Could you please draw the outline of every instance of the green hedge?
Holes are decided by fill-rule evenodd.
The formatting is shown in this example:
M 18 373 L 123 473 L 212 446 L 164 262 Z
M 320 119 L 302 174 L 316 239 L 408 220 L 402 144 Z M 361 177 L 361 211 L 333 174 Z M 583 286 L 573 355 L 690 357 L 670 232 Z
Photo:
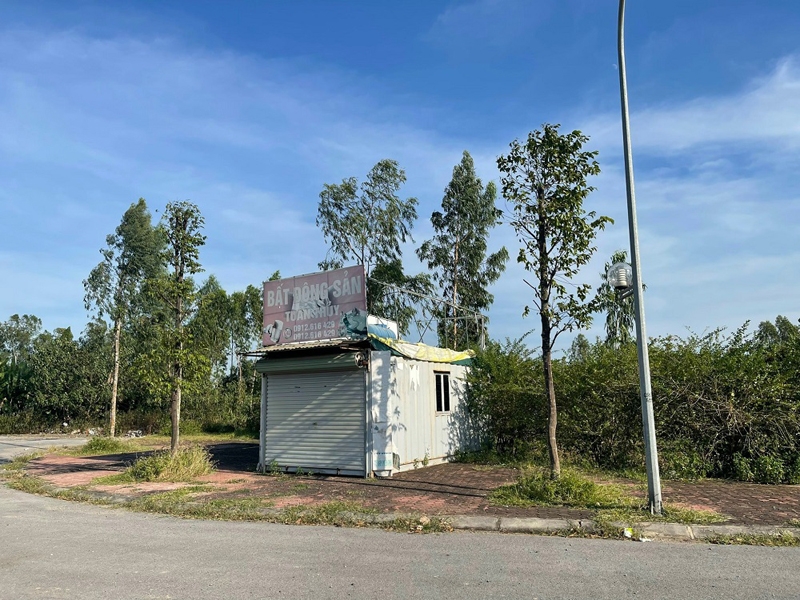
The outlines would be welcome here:
M 707 335 L 655 338 L 649 344 L 654 407 L 662 474 L 666 478 L 726 477 L 766 483 L 798 483 L 800 475 L 800 329 L 783 321 L 783 336 L 763 336 L 764 325 L 751 337 L 744 328 L 728 336 L 717 330 Z M 636 346 L 631 344 L 616 348 L 598 341 L 553 363 L 559 414 L 558 438 L 561 449 L 604 468 L 619 470 L 643 466 L 642 434 Z M 502 455 L 517 457 L 545 443 L 546 407 L 540 360 L 519 341 L 492 344 L 477 357 L 469 380 L 469 408 L 482 423 L 487 447 Z

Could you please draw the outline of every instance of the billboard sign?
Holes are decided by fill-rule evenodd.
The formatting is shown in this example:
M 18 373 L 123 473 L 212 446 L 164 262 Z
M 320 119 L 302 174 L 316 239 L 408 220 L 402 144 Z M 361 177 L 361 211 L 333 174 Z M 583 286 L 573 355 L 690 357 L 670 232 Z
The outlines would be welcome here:
M 263 346 L 271 346 L 295 342 L 323 340 L 338 338 L 363 338 L 367 336 L 366 284 L 363 265 L 351 267 L 268 282 L 264 282 L 264 311 Z

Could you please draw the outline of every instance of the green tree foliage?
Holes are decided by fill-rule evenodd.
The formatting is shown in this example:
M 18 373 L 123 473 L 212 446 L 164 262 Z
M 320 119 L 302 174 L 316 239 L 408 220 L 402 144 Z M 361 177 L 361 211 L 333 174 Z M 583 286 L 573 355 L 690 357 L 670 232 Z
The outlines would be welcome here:
M 535 368 L 536 362 L 532 350 L 525 345 L 524 337 L 517 340 L 508 340 L 503 344 L 490 340 L 484 350 L 478 351 L 467 377 L 467 405 L 471 419 L 479 424 L 479 430 L 483 432 L 485 448 L 504 457 L 524 460 L 534 449 L 537 441 L 545 432 L 542 423 L 546 422 L 546 412 L 541 393 L 542 388 L 541 370 Z
M 40 332 L 42 327 L 41 319 L 33 315 L 22 315 L 14 314 L 7 321 L 0 323 L 0 356 L 4 355 L 15 363 L 29 356 L 33 348 L 33 342 Z
M 162 259 L 167 266 L 167 273 L 161 277 L 156 286 L 158 295 L 171 317 L 165 321 L 163 350 L 169 365 L 169 381 L 171 400 L 171 452 L 176 453 L 179 446 L 181 399 L 187 369 L 197 369 L 197 363 L 204 362 L 205 357 L 192 351 L 187 323 L 196 309 L 197 294 L 192 276 L 202 271 L 199 255 L 200 247 L 204 245 L 206 238 L 201 232 L 204 225 L 204 219 L 197 206 L 187 201 L 168 203 L 161 222 L 167 244 L 162 254 Z
M 511 223 L 522 245 L 517 260 L 536 276 L 535 283 L 529 285 L 533 291 L 533 303 L 541 321 L 542 358 L 546 393 L 549 400 L 548 434 L 552 477 L 559 477 L 560 467 L 556 436 L 557 408 L 552 366 L 552 347 L 560 333 L 588 326 L 597 307 L 596 300 L 589 300 L 590 285 L 582 284 L 568 288 L 567 284 L 590 259 L 595 250 L 593 243 L 597 233 L 612 219 L 584 210 L 583 203 L 593 189 L 587 182 L 588 177 L 599 174 L 600 170 L 595 158 L 597 153 L 582 150 L 588 138 L 578 131 L 563 135 L 559 133 L 559 126 L 546 124 L 541 131 L 531 132 L 524 144 L 516 140 L 511 143 L 509 153 L 498 158 L 503 195 L 512 205 Z
M 762 332 L 772 328 L 764 324 L 752 335 L 747 334 L 747 325 L 728 335 L 720 331 L 681 338 L 670 336 L 650 340 L 651 370 L 661 473 L 668 479 L 691 479 L 701 477 L 724 477 L 766 483 L 800 483 L 800 327 L 783 317 L 770 325 L 782 328 L 786 336 L 774 346 L 764 346 Z M 559 437 L 562 447 L 571 455 L 609 470 L 642 469 L 644 465 L 636 348 L 633 343 L 614 348 L 603 341 L 592 343 L 578 336 L 566 358 L 553 361 L 554 373 L 559 382 Z M 477 356 L 470 376 L 469 405 L 483 425 L 492 449 L 507 456 L 527 457 L 526 453 L 538 454 L 537 440 L 548 408 L 543 378 L 532 370 L 539 359 L 518 343 L 501 346 L 493 342 Z
M 30 358 L 34 349 L 34 342 L 41 330 L 42 322 L 35 316 L 14 314 L 6 321 L 0 323 L 0 414 L 12 414 L 22 409 L 28 400 L 31 392 L 32 371 L 30 365 Z
M 34 350 L 31 356 L 30 367 L 33 374 L 31 399 L 27 409 L 35 412 L 43 422 L 50 424 L 92 422 L 103 410 L 106 405 L 106 393 L 111 357 L 108 330 L 103 322 L 94 322 L 89 324 L 80 339 L 75 340 L 70 328 L 56 329 L 51 333 L 46 332 L 38 336 L 34 343 Z
M 216 277 L 212 275 L 197 289 L 197 309 L 188 326 L 192 341 L 206 356 L 210 364 L 210 374 L 221 377 L 227 370 L 232 333 L 230 324 L 232 311 L 230 298 L 221 285 Z
M 418 203 L 416 198 L 401 199 L 398 192 L 406 180 L 405 171 L 393 160 L 385 159 L 378 162 L 360 185 L 355 177 L 344 179 L 341 184 L 325 184 L 320 196 L 316 224 L 322 231 L 329 248 L 328 257 L 319 265 L 320 269 L 338 268 L 348 263 L 362 264 L 368 277 L 377 263 L 391 263 L 401 259 L 402 254 L 400 244 L 411 238 L 411 228 L 417 217 L 416 207 Z
M 192 341 L 207 354 L 211 362 L 212 372 L 218 374 L 225 371 L 228 364 L 232 368 L 236 361 L 237 371 L 241 374 L 240 354 L 253 349 L 260 341 L 263 317 L 263 302 L 261 290 L 250 284 L 244 291 L 236 291 L 228 295 L 222 287 L 216 277 L 212 275 L 197 291 L 197 310 L 189 325 Z
M 413 298 L 409 297 L 406 291 L 410 291 L 418 294 L 429 295 L 433 292 L 430 277 L 426 274 L 420 274 L 415 276 L 405 275 L 401 260 L 397 259 L 390 262 L 380 262 L 376 265 L 367 281 L 367 309 L 370 314 L 377 315 L 397 322 L 399 331 L 401 335 L 408 333 L 416 312 Z
M 423 243 L 417 251 L 419 258 L 426 263 L 443 295 L 450 303 L 442 309 L 439 337 L 441 346 L 449 345 L 456 349 L 468 347 L 476 338 L 476 325 L 473 313 L 486 311 L 494 301 L 487 287 L 497 280 L 505 268 L 509 252 L 504 248 L 487 255 L 489 232 L 499 222 L 500 212 L 495 206 L 496 188 L 492 181 L 485 187 L 477 176 L 472 158 L 465 150 L 461 162 L 454 167 L 452 178 L 446 189 L 442 202 L 442 211 L 435 211 L 430 218 L 435 234 L 433 238 Z M 465 315 L 460 315 L 456 306 L 470 311 Z M 459 332 L 459 316 L 463 321 Z
M 91 272 L 89 276 L 83 283 L 85 291 L 85 304 L 88 311 L 94 309 L 100 318 L 108 317 L 113 327 L 113 366 L 111 380 L 109 435 L 114 437 L 116 428 L 117 401 L 119 388 L 121 351 L 123 327 L 132 310 L 146 280 L 156 275 L 160 266 L 159 255 L 162 241 L 151 221 L 151 216 L 144 199 L 140 199 L 128 208 L 115 232 L 106 237 L 106 248 L 100 249 L 103 259 Z

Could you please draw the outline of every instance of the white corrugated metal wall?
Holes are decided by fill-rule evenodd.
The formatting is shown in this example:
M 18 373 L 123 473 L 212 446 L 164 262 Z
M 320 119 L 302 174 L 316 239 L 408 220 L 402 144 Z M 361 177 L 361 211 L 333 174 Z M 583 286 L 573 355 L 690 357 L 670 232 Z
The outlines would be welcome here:
M 373 451 L 373 469 L 380 470 L 375 465 L 376 457 L 391 451 L 399 456 L 400 471 L 443 461 L 457 450 L 468 445 L 470 436 L 463 412 L 463 380 L 467 371 L 465 366 L 417 361 L 394 356 L 387 352 L 371 352 Z M 448 373 L 450 385 L 450 411 L 446 413 L 436 413 L 435 372 Z

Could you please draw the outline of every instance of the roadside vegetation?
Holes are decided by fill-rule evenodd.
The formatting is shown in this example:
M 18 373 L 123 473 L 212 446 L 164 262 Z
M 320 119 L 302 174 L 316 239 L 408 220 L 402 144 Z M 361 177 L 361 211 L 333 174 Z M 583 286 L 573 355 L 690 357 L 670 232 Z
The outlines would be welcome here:
M 599 484 L 584 476 L 573 469 L 563 469 L 559 478 L 553 479 L 547 470 L 539 467 L 534 467 L 526 470 L 516 483 L 498 488 L 489 495 L 493 503 L 506 506 L 565 506 L 579 508 L 618 508 L 629 506 L 633 499 L 622 486 L 611 484 Z
M 72 450 L 68 453 L 78 456 L 104 455 L 128 452 L 133 450 L 133 445 L 124 439 L 97 436 L 91 438 L 87 443 Z
M 713 544 L 724 545 L 745 545 L 795 547 L 800 546 L 800 537 L 789 532 L 781 532 L 773 534 L 747 534 L 725 535 L 718 535 L 707 538 L 706 541 Z
M 691 524 L 712 524 L 727 521 L 727 516 L 711 511 L 697 510 L 666 504 L 660 517 L 650 514 L 644 497 L 645 487 L 640 484 L 626 484 L 595 481 L 593 477 L 571 467 L 562 469 L 559 479 L 552 478 L 548 469 L 534 466 L 525 468 L 517 482 L 496 489 L 489 496 L 491 503 L 500 506 L 561 506 L 591 510 L 597 530 L 613 537 L 620 537 L 625 527 L 644 522 L 665 522 Z
M 679 338 L 672 336 L 650 340 L 651 368 L 661 476 L 666 479 L 691 479 L 718 477 L 761 483 L 800 483 L 800 327 L 780 316 L 774 323 L 764 322 L 750 335 L 745 327 L 729 334 L 719 331 Z M 636 347 L 634 343 L 616 344 L 601 339 L 591 342 L 579 335 L 566 355 L 552 362 L 559 398 L 559 444 L 569 460 L 586 470 L 597 469 L 610 475 L 637 476 L 644 463 L 642 442 Z M 482 448 L 470 458 L 489 462 L 546 465 L 548 403 L 538 357 L 522 340 L 490 343 L 476 358 L 470 375 L 465 418 L 482 436 Z
M 204 475 L 210 474 L 216 469 L 209 452 L 204 448 L 197 445 L 180 447 L 177 452 L 163 450 L 139 457 L 122 473 L 104 478 L 103 483 L 107 484 L 132 482 L 191 482 Z

